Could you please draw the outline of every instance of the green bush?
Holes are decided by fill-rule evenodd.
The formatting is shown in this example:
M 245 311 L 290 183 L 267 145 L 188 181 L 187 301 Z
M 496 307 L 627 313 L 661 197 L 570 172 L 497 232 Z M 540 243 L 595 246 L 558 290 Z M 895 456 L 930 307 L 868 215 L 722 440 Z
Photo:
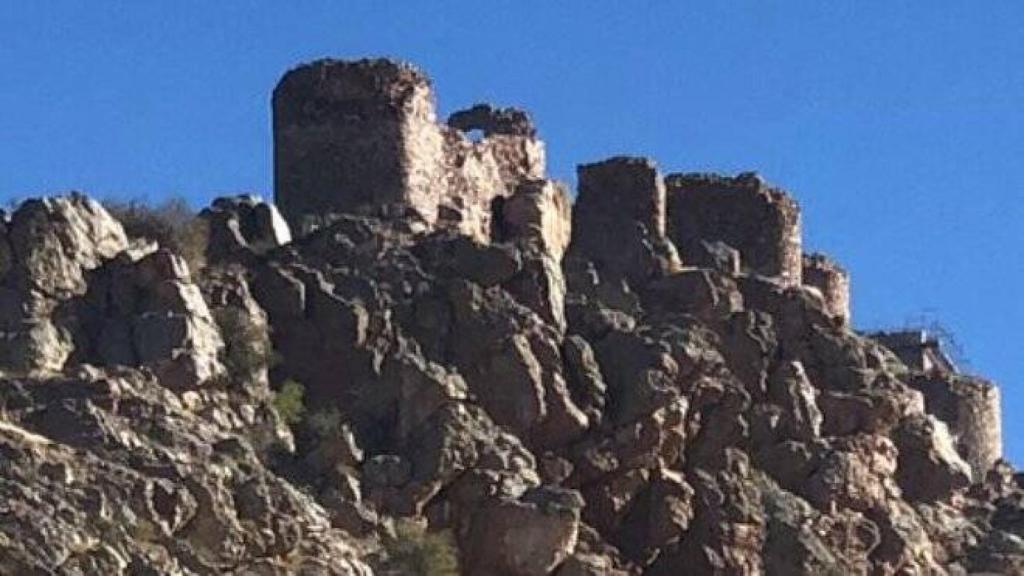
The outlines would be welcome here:
M 213 310 L 214 318 L 225 342 L 223 360 L 228 372 L 233 378 L 246 381 L 256 374 L 274 367 L 279 359 L 273 348 L 268 331 L 264 326 L 253 322 L 245 311 L 235 306 L 228 306 Z
M 386 564 L 387 573 L 415 576 L 458 576 L 459 568 L 457 550 L 452 537 L 449 531 L 429 532 L 415 523 L 405 521 L 398 524 L 396 538 L 385 543 L 388 556 Z
M 331 407 L 324 409 L 318 409 L 309 414 L 306 420 L 309 428 L 312 431 L 321 439 L 330 438 L 340 431 L 342 427 L 342 419 L 340 411 L 335 407 Z
M 299 383 L 293 380 L 286 380 L 275 394 L 272 403 L 274 407 L 284 422 L 290 425 L 294 425 L 301 421 L 305 413 L 304 399 L 305 391 L 304 387 Z
M 104 200 L 103 205 L 110 214 L 120 221 L 130 239 L 145 239 L 153 241 L 183 257 L 193 273 L 205 267 L 205 254 L 209 237 L 207 225 L 182 198 L 171 198 L 159 204 L 153 205 L 140 200 L 120 201 Z

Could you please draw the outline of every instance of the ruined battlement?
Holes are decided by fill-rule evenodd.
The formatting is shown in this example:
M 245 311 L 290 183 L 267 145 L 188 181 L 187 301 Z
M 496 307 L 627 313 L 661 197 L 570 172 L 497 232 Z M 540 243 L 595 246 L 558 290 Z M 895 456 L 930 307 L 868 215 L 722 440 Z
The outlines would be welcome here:
M 913 373 L 907 383 L 923 394 L 926 411 L 946 423 L 956 443 L 957 450 L 971 467 L 975 477 L 980 478 L 1002 457 L 1001 406 L 998 387 L 983 378 L 960 373 L 955 364 L 942 349 L 939 339 L 928 331 L 920 329 L 869 333 L 869 337 L 892 351 Z
M 573 221 L 572 251 L 594 263 L 598 273 L 611 277 L 624 277 L 639 285 L 680 268 L 681 263 L 675 248 L 665 235 L 665 189 L 663 180 L 654 162 L 648 158 L 624 156 L 618 156 L 603 161 L 578 166 L 578 192 L 572 215 Z
M 545 178 L 545 149 L 526 111 L 478 103 L 438 121 L 432 82 L 413 65 L 379 59 L 354 61 L 322 60 L 289 71 L 274 90 L 275 198 L 286 219 L 301 232 L 304 220 L 336 212 L 353 212 L 400 216 L 418 221 L 424 231 L 446 229 L 463 233 L 482 243 L 509 241 L 537 253 L 525 272 L 507 287 L 545 318 L 563 327 L 566 281 L 558 267 L 564 254 L 572 257 L 571 266 L 583 266 L 607 286 L 625 282 L 634 293 L 687 267 L 710 268 L 727 275 L 752 274 L 770 278 L 787 286 L 803 286 L 820 293 L 826 310 L 839 326 L 850 326 L 850 274 L 824 254 L 803 254 L 799 205 L 790 197 L 752 172 L 731 176 L 701 173 L 661 174 L 655 162 L 643 157 L 618 156 L 578 166 L 578 190 L 573 204 L 563 186 Z M 963 376 L 925 333 L 874 335 L 921 375 L 915 382 L 931 412 L 947 423 L 961 453 L 979 475 L 1001 455 L 998 394 L 993 387 Z
M 666 176 L 667 200 L 667 235 L 679 248 L 684 261 L 698 259 L 705 241 L 721 241 L 739 251 L 743 269 L 763 276 L 774 277 L 789 285 L 801 285 L 802 269 L 802 245 L 799 207 L 796 202 L 781 190 L 767 186 L 759 176 L 753 173 L 745 173 L 732 177 L 700 173 L 679 173 Z
M 447 121 L 447 125 L 465 132 L 476 130 L 481 131 L 484 137 L 500 134 L 502 135 L 521 136 L 532 138 L 536 137 L 536 130 L 528 114 L 524 111 L 515 107 L 496 108 L 486 103 L 481 103 L 464 110 L 458 111 L 450 115 Z
M 850 281 L 848 272 L 832 259 L 821 253 L 803 254 L 802 261 L 802 281 L 804 285 L 815 288 L 821 292 L 827 310 L 842 326 L 850 326 Z
M 519 110 L 481 105 L 453 114 L 448 125 L 437 120 L 434 92 L 428 78 L 413 65 L 385 59 L 353 61 L 321 60 L 295 68 L 283 77 L 273 94 L 275 190 L 276 202 L 293 227 L 304 228 L 307 221 L 335 212 L 380 212 L 395 204 L 414 214 L 428 227 L 449 227 L 480 239 L 487 239 L 490 227 L 490 204 L 495 197 L 510 195 L 522 180 L 544 177 L 544 147 L 526 113 Z M 480 129 L 484 137 L 474 140 L 465 133 Z

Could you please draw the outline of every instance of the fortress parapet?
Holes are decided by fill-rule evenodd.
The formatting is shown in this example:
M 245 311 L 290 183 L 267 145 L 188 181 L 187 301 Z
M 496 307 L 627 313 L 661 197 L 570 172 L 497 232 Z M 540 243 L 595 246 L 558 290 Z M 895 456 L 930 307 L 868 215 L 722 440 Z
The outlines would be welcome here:
M 800 211 L 796 202 L 782 191 L 768 186 L 755 173 L 744 173 L 734 177 L 697 173 L 667 175 L 667 235 L 678 247 L 684 262 L 699 261 L 704 258 L 705 242 L 723 242 L 739 252 L 741 263 L 745 271 L 777 279 L 787 285 L 801 284 L 802 266 Z

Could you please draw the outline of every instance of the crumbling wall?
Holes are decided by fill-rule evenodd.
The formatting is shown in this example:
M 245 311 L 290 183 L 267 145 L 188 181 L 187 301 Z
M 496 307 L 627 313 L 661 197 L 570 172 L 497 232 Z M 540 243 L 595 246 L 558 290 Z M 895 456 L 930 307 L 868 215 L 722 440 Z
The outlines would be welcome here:
M 352 61 L 322 60 L 301 66 L 287 73 L 278 84 L 273 94 L 274 134 L 275 201 L 293 227 L 300 227 L 304 218 L 334 211 L 349 212 L 370 206 L 379 206 L 398 203 L 410 207 L 429 223 L 435 221 L 439 194 L 443 181 L 443 139 L 436 121 L 431 85 L 426 76 L 410 65 L 382 59 Z
M 956 442 L 957 451 L 971 467 L 975 481 L 982 480 L 989 469 L 1002 455 L 1000 390 L 992 383 L 982 378 L 959 373 L 955 365 L 944 353 L 937 338 L 925 330 L 915 329 L 887 332 L 878 332 L 867 335 L 889 349 L 912 371 L 908 383 L 923 394 L 926 411 L 946 423 Z
M 545 152 L 543 143 L 535 137 L 536 132 L 526 112 L 513 108 L 494 108 L 485 104 L 479 104 L 471 108 L 456 112 L 449 117 L 447 126 L 443 127 L 445 138 L 445 170 L 447 177 L 447 188 L 441 201 L 441 216 L 448 226 L 481 240 L 485 240 L 491 225 L 491 203 L 494 198 L 510 196 L 522 181 L 543 178 L 545 170 Z M 482 136 L 477 139 L 470 137 L 477 132 Z
M 955 373 L 957 369 L 955 365 L 942 349 L 937 338 L 926 330 L 918 329 L 908 329 L 904 330 L 875 332 L 867 334 L 870 338 L 880 343 L 891 351 L 908 367 L 916 371 L 930 372 L 934 371 Z
M 1002 457 L 1001 411 L 999 390 L 994 384 L 981 378 L 939 371 L 919 373 L 909 383 L 924 394 L 926 411 L 945 422 L 955 438 L 957 449 L 961 456 L 972 467 L 973 477 L 976 481 L 982 480 L 994 463 Z
M 556 262 L 560 262 L 568 246 L 571 236 L 571 221 L 572 209 L 570 197 L 564 185 L 552 180 L 527 180 L 520 184 L 513 195 L 499 200 L 500 209 L 494 210 L 498 213 L 500 224 L 493 229 L 492 238 L 497 241 L 517 241 L 535 245 L 542 252 L 550 255 Z
M 823 254 L 804 254 L 802 262 L 802 281 L 804 285 L 816 288 L 821 292 L 828 312 L 843 326 L 850 326 L 850 284 L 848 272 L 834 261 Z
M 595 163 L 578 166 L 578 194 L 573 211 L 572 238 L 571 249 L 573 253 L 592 262 L 598 274 L 610 277 L 624 277 L 637 285 L 680 268 L 679 258 L 675 248 L 665 236 L 665 220 L 666 208 L 664 183 L 653 161 L 646 158 L 619 156 Z
M 522 180 L 544 177 L 545 150 L 525 112 L 510 108 L 496 109 L 483 104 L 452 115 L 451 126 L 437 123 L 432 87 L 426 76 L 410 65 L 383 59 L 351 61 L 321 60 L 292 70 L 281 80 L 274 92 L 275 200 L 294 229 L 305 230 L 308 222 L 332 213 L 366 211 L 381 213 L 393 204 L 403 207 L 398 213 L 412 212 L 430 227 L 452 228 L 483 241 L 489 235 L 492 199 L 510 195 Z M 480 131 L 484 137 L 474 141 L 466 132 Z
M 704 250 L 700 242 L 721 241 L 738 250 L 745 269 L 756 274 L 777 278 L 787 285 L 800 285 L 802 272 L 800 214 L 798 204 L 782 191 L 767 186 L 755 173 L 746 173 L 733 177 L 705 174 L 673 174 L 666 177 L 667 194 L 668 236 L 679 248 L 684 262 L 699 260 Z

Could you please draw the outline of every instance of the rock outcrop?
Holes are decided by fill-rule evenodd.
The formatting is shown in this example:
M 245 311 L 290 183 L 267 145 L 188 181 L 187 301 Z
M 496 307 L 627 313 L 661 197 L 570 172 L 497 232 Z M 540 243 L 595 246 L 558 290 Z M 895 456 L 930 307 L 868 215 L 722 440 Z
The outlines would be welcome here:
M 0 574 L 461 574 L 502 576 L 1019 574 L 1024 572 L 1024 477 L 1001 459 L 998 391 L 990 382 L 961 373 L 927 333 L 858 334 L 851 329 L 848 274 L 826 257 L 802 254 L 797 202 L 753 176 L 662 175 L 650 159 L 622 156 L 580 166 L 575 204 L 564 185 L 544 177 L 543 146 L 525 112 L 479 104 L 438 123 L 428 78 L 409 65 L 383 60 L 324 60 L 291 70 L 275 89 L 275 196 L 290 228 L 271 205 L 252 197 L 220 198 L 198 216 L 206 230 L 205 260 L 188 262 L 164 246 L 127 239 L 121 225 L 97 203 L 79 194 L 29 201 L 0 218 Z

